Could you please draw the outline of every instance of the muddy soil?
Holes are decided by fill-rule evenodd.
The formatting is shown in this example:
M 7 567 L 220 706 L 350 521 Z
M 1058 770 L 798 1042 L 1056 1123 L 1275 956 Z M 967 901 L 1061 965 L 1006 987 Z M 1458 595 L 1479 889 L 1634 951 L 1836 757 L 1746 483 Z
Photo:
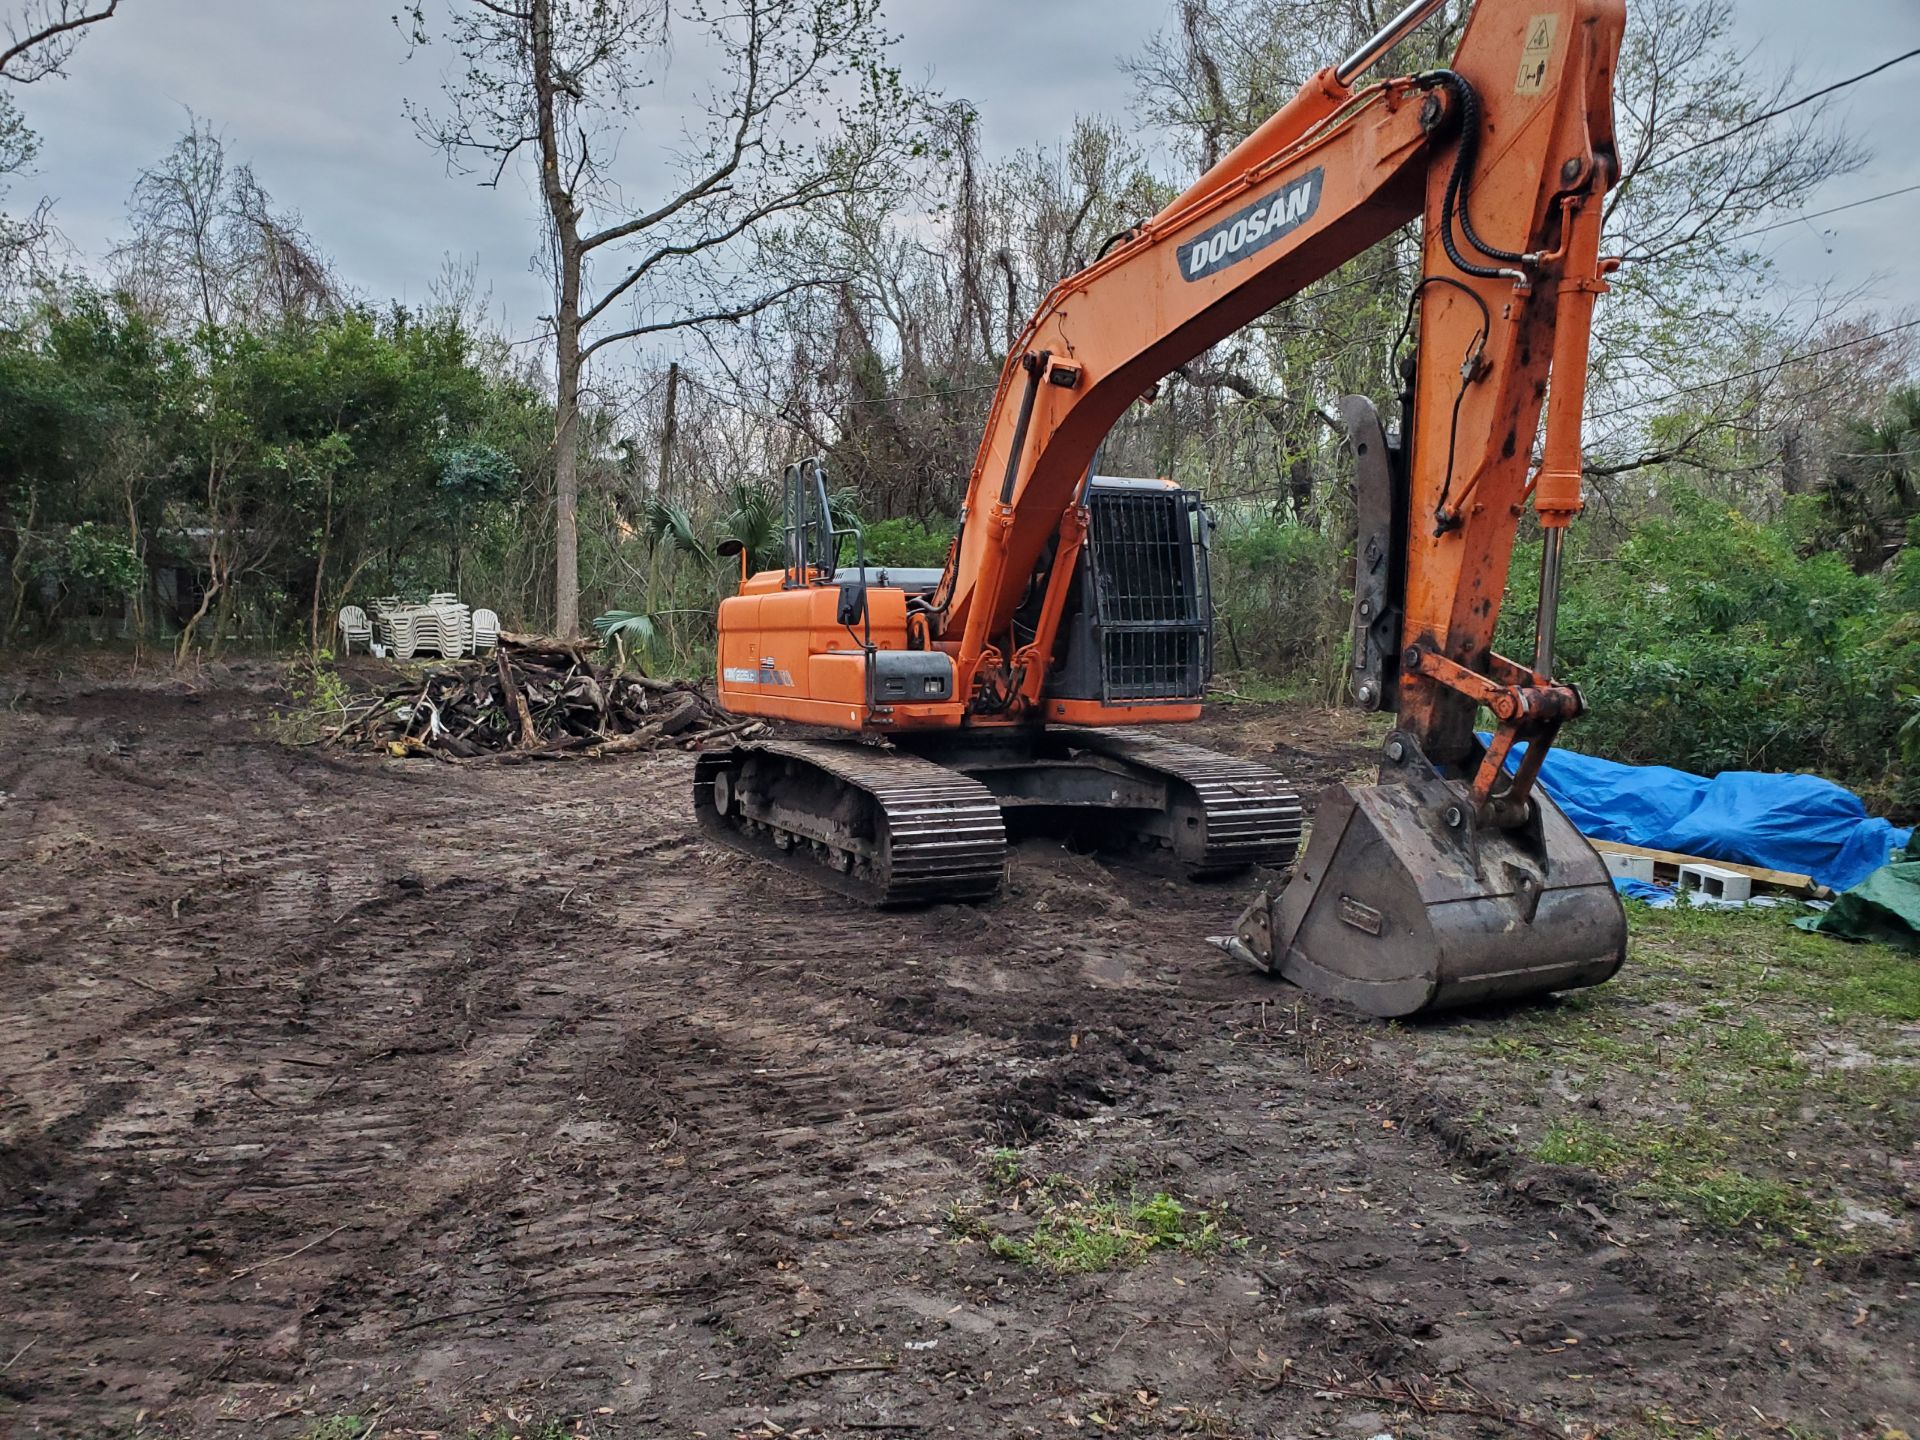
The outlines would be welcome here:
M 196 685 L 34 687 L 0 718 L 0 1435 L 308 1436 L 329 1416 L 359 1415 L 385 1436 L 553 1422 L 595 1436 L 1201 1433 L 1234 1436 L 1584 1434 L 1872 1434 L 1916 1415 L 1914 1268 L 1889 1264 L 1821 1303 L 1755 1290 L 1752 1258 L 1706 1245 L 1654 1254 L 1616 1243 L 1584 1195 L 1463 1134 L 1408 1063 L 1419 1034 L 1358 1022 L 1240 969 L 1204 939 L 1231 927 L 1244 886 L 1182 886 L 1040 844 L 1018 849 L 1007 894 L 994 904 L 875 915 L 696 837 L 686 794 L 693 759 L 676 754 L 592 764 L 458 767 L 283 748 L 262 735 L 260 692 L 213 676 Z M 989 1150 L 1022 1146 L 1024 1165 L 1222 1211 L 1235 1245 L 1093 1276 L 1051 1277 L 958 1236 L 949 1215 L 982 1194 Z M 1369 741 L 1351 718 L 1243 705 L 1201 727 L 1214 743 L 1292 766 L 1310 790 L 1365 765 Z M 1438 1399 L 1426 1412 L 1390 1398 L 1412 1390 Z

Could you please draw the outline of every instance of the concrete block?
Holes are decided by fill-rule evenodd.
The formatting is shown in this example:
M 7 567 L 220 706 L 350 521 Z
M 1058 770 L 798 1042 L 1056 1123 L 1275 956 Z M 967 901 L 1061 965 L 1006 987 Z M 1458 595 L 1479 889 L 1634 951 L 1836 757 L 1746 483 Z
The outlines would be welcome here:
M 1743 902 L 1751 898 L 1752 882 L 1748 876 L 1709 864 L 1698 863 L 1679 866 L 1679 888 L 1683 890 L 1696 889 L 1708 898 Z
M 1615 877 L 1650 882 L 1655 880 L 1653 857 L 1601 851 L 1602 857 L 1610 874 Z

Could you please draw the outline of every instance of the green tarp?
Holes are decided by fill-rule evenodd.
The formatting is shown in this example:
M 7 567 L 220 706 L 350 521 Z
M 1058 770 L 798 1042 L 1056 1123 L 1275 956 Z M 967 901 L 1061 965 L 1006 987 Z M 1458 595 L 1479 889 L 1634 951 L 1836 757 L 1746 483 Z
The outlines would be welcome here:
M 1873 940 L 1920 952 L 1920 861 L 1903 861 L 1882 866 L 1836 900 L 1828 910 L 1816 916 L 1804 917 L 1794 922 L 1803 929 L 1850 940 Z

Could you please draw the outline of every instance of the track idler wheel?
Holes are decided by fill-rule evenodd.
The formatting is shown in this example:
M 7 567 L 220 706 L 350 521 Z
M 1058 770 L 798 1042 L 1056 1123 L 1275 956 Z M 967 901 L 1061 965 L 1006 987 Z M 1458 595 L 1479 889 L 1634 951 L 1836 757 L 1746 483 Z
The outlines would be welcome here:
M 1510 829 L 1477 823 L 1466 784 L 1440 775 L 1406 735 L 1390 737 L 1379 785 L 1368 787 L 1335 786 L 1321 799 L 1305 855 L 1284 887 L 1256 898 L 1243 915 L 1228 948 L 1261 968 L 1378 1017 L 1399 1018 L 1442 1010 L 1514 1001 L 1604 983 L 1625 960 L 1625 916 L 1604 863 L 1590 844 L 1536 786 L 1526 823 Z

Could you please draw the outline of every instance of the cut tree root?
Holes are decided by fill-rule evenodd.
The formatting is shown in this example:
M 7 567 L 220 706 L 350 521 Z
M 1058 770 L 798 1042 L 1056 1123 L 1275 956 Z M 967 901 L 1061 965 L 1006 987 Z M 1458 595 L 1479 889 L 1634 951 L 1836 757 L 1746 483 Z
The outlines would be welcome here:
M 615 674 L 579 645 L 563 641 L 504 635 L 491 661 L 455 662 L 428 670 L 423 678 L 349 704 L 356 717 L 328 734 L 331 743 L 397 755 L 421 755 L 456 764 L 490 761 L 500 763 L 601 758 L 752 736 L 764 728 L 760 721 L 727 717 L 695 683 Z

